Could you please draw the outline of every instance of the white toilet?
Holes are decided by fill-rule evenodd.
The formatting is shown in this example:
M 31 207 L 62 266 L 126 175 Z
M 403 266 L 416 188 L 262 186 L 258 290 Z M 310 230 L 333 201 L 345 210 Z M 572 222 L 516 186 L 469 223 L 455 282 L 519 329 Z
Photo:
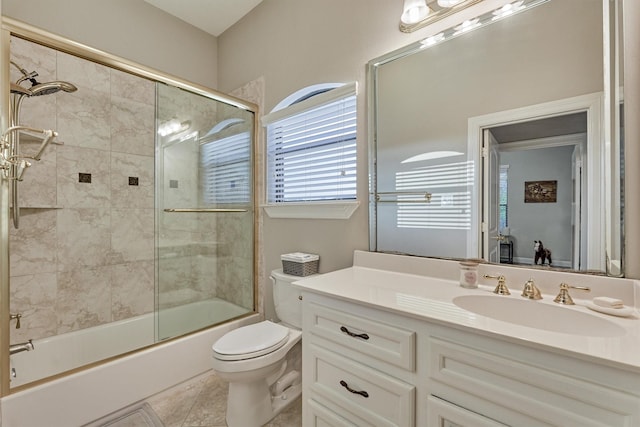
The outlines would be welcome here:
M 284 274 L 281 270 L 274 270 L 271 275 L 275 308 L 281 323 L 266 321 L 238 328 L 227 333 L 213 344 L 213 369 L 219 377 L 229 382 L 226 420 L 229 427 L 258 427 L 267 423 L 300 395 L 301 389 L 300 367 L 287 371 L 287 353 L 301 340 L 301 306 L 300 293 L 290 284 L 302 277 Z

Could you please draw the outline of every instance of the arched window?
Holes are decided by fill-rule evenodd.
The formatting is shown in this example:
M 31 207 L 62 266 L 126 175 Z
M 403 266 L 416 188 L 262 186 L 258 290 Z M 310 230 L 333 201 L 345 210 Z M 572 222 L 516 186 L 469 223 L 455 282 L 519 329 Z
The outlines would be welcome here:
M 339 85 L 314 85 L 297 92 L 286 98 L 269 114 L 264 116 L 262 120 L 267 129 L 267 200 L 268 204 L 347 200 L 356 200 L 356 83 Z

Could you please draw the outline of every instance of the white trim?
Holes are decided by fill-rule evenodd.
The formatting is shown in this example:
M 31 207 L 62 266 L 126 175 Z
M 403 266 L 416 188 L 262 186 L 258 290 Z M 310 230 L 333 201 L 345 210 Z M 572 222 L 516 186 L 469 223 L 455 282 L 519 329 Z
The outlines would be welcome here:
M 558 147 L 570 145 L 582 145 L 587 135 L 586 133 L 577 133 L 575 134 L 542 138 L 523 141 L 519 141 L 499 144 L 499 151 L 501 152 L 530 150 L 543 148 Z
M 589 196 L 587 204 L 588 217 L 587 222 L 588 249 L 587 258 L 587 269 L 605 271 L 604 232 L 604 192 L 602 188 L 604 169 L 604 152 L 602 127 L 603 119 L 603 94 L 599 92 L 539 104 L 468 118 L 468 159 L 475 165 L 480 165 L 481 159 L 482 130 L 486 128 L 511 124 L 584 111 L 587 115 L 587 160 L 588 164 L 587 189 Z M 467 239 L 467 257 L 480 257 L 480 251 L 482 204 L 482 171 L 479 167 L 474 170 L 474 190 L 472 194 L 472 211 L 477 213 L 471 219 L 471 229 Z
M 348 96 L 357 95 L 357 82 L 353 82 L 317 95 L 300 102 L 262 116 L 261 120 L 262 126 L 266 126 L 281 119 L 313 109 L 319 106 L 333 102 Z
M 265 205 L 261 206 L 269 217 L 274 218 L 303 219 L 349 219 L 358 207 L 360 203 L 359 201 L 349 201 L 347 202 L 321 202 L 299 203 L 286 203 Z

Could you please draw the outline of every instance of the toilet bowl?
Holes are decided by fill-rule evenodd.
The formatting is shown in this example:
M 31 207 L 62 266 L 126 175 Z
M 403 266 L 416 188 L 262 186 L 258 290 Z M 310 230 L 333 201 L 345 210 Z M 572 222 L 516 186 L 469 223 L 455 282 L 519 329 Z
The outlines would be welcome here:
M 298 397 L 301 393 L 300 366 L 287 366 L 287 355 L 301 339 L 301 304 L 299 292 L 290 284 L 301 277 L 283 274 L 281 270 L 274 270 L 271 275 L 276 311 L 281 322 L 277 323 L 267 320 L 230 331 L 214 343 L 212 347 L 213 353 L 212 366 L 218 377 L 229 382 L 226 419 L 228 427 L 258 427 L 264 425 Z

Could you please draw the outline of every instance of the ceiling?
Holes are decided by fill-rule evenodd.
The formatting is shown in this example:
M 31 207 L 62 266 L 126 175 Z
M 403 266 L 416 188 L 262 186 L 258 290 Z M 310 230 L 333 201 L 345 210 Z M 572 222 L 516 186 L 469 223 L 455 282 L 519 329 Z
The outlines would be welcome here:
M 146 2 L 204 31 L 217 37 L 221 34 L 228 28 L 238 21 L 260 3 L 263 0 L 143 0 Z
M 575 134 L 587 132 L 587 116 L 586 112 L 565 115 L 547 118 L 491 128 L 491 132 L 499 143 L 503 143 L 528 140 L 558 136 Z

